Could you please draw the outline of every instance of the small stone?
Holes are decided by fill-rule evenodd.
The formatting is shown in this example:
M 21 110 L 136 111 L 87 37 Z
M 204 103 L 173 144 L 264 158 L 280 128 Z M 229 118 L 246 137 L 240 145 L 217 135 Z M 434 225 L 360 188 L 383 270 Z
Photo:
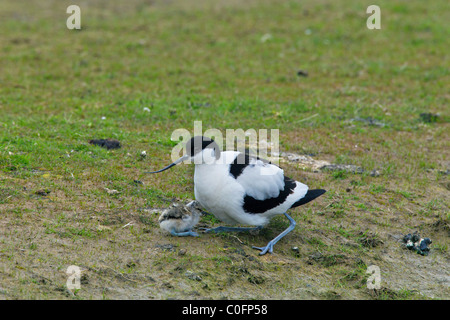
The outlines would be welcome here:
M 362 174 L 364 171 L 364 169 L 360 167 L 355 165 L 339 164 L 328 164 L 330 165 L 325 165 L 320 168 L 321 170 L 338 171 L 343 171 L 356 174 Z
M 272 39 L 272 35 L 269 33 L 267 33 L 263 35 L 260 40 L 263 44 L 264 43 L 271 39 Z
M 112 230 L 110 227 L 101 225 L 98 225 L 97 228 L 98 231 L 107 231 Z
M 176 251 L 176 247 L 172 244 L 168 243 L 169 244 L 165 244 L 159 245 L 161 244 L 156 244 L 155 247 L 161 249 L 163 251 L 168 251 L 172 252 Z
M 44 196 L 48 196 L 46 195 L 50 194 L 51 191 L 42 189 L 40 190 L 38 190 L 34 193 L 37 195 Z
M 109 195 L 113 195 L 121 193 L 117 190 L 111 189 L 104 187 L 104 189 Z
M 132 260 L 128 260 L 126 264 L 126 265 L 128 268 L 132 268 L 136 267 L 136 262 L 135 262 Z
M 186 277 L 192 280 L 198 281 L 202 281 L 202 280 L 201 276 L 191 271 L 187 271 L 185 274 Z
M 375 169 L 371 171 L 370 174 L 371 177 L 376 177 L 380 176 L 381 173 L 377 170 Z
M 304 70 L 298 70 L 297 72 L 297 76 L 309 77 L 308 76 L 308 72 Z

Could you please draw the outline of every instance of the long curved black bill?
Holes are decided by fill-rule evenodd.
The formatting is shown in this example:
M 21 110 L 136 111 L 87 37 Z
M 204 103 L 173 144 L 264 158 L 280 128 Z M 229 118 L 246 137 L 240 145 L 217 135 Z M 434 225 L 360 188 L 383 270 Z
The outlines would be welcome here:
M 157 171 L 149 172 L 143 172 L 146 173 L 158 173 L 166 170 L 169 169 L 174 166 L 188 159 L 189 157 L 188 155 L 184 155 L 184 156 L 180 158 L 171 164 L 162 169 L 161 169 Z

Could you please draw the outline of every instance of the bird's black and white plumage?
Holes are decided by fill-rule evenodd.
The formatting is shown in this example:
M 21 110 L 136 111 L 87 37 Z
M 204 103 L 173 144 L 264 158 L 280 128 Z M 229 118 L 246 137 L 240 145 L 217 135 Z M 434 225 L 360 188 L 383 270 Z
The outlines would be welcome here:
M 267 161 L 260 159 L 235 151 L 220 151 L 218 145 L 210 138 L 198 136 L 188 141 L 186 145 L 187 154 L 167 167 L 155 172 L 161 172 L 185 160 L 190 160 L 195 163 L 194 184 L 195 198 L 205 209 L 221 220 L 229 224 L 240 224 L 261 227 L 265 226 L 274 215 L 285 214 L 291 222 L 290 227 L 278 237 L 271 241 L 266 247 L 260 248 L 262 254 L 272 251 L 275 243 L 294 228 L 296 222 L 286 214 L 287 210 L 305 204 L 323 194 L 326 191 L 321 189 L 309 190 L 308 186 L 285 176 L 281 168 Z M 250 228 L 239 228 L 219 227 L 214 229 L 208 229 L 209 232 L 226 231 L 242 231 Z

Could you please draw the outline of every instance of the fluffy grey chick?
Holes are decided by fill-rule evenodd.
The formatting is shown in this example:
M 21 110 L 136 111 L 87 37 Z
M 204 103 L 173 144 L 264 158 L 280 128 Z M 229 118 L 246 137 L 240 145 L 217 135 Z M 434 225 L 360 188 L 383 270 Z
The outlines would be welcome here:
M 191 201 L 186 205 L 174 203 L 167 209 L 162 212 L 159 218 L 160 227 L 170 233 L 174 236 L 198 236 L 197 233 L 192 231 L 192 229 L 199 221 L 201 214 L 199 207 L 196 201 Z

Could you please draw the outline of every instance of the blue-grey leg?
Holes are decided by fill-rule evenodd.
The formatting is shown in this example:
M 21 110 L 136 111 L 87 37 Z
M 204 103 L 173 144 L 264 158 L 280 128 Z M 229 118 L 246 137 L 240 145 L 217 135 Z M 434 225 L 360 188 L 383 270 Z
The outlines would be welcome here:
M 212 228 L 204 228 L 202 229 L 204 233 L 210 233 L 229 232 L 248 232 L 260 230 L 262 228 L 261 226 L 253 227 L 234 227 L 218 226 L 220 227 Z
M 267 253 L 267 252 L 272 253 L 273 251 L 273 246 L 282 238 L 290 232 L 295 228 L 296 224 L 295 220 L 292 218 L 286 213 L 283 214 L 289 219 L 290 223 L 289 227 L 276 237 L 272 240 L 264 247 L 259 247 L 253 246 L 254 250 L 255 249 L 261 250 L 260 255 L 263 255 Z
M 198 233 L 194 232 L 190 230 L 182 232 L 176 232 L 175 229 L 172 229 L 170 233 L 174 236 L 192 236 L 197 237 L 199 236 Z

